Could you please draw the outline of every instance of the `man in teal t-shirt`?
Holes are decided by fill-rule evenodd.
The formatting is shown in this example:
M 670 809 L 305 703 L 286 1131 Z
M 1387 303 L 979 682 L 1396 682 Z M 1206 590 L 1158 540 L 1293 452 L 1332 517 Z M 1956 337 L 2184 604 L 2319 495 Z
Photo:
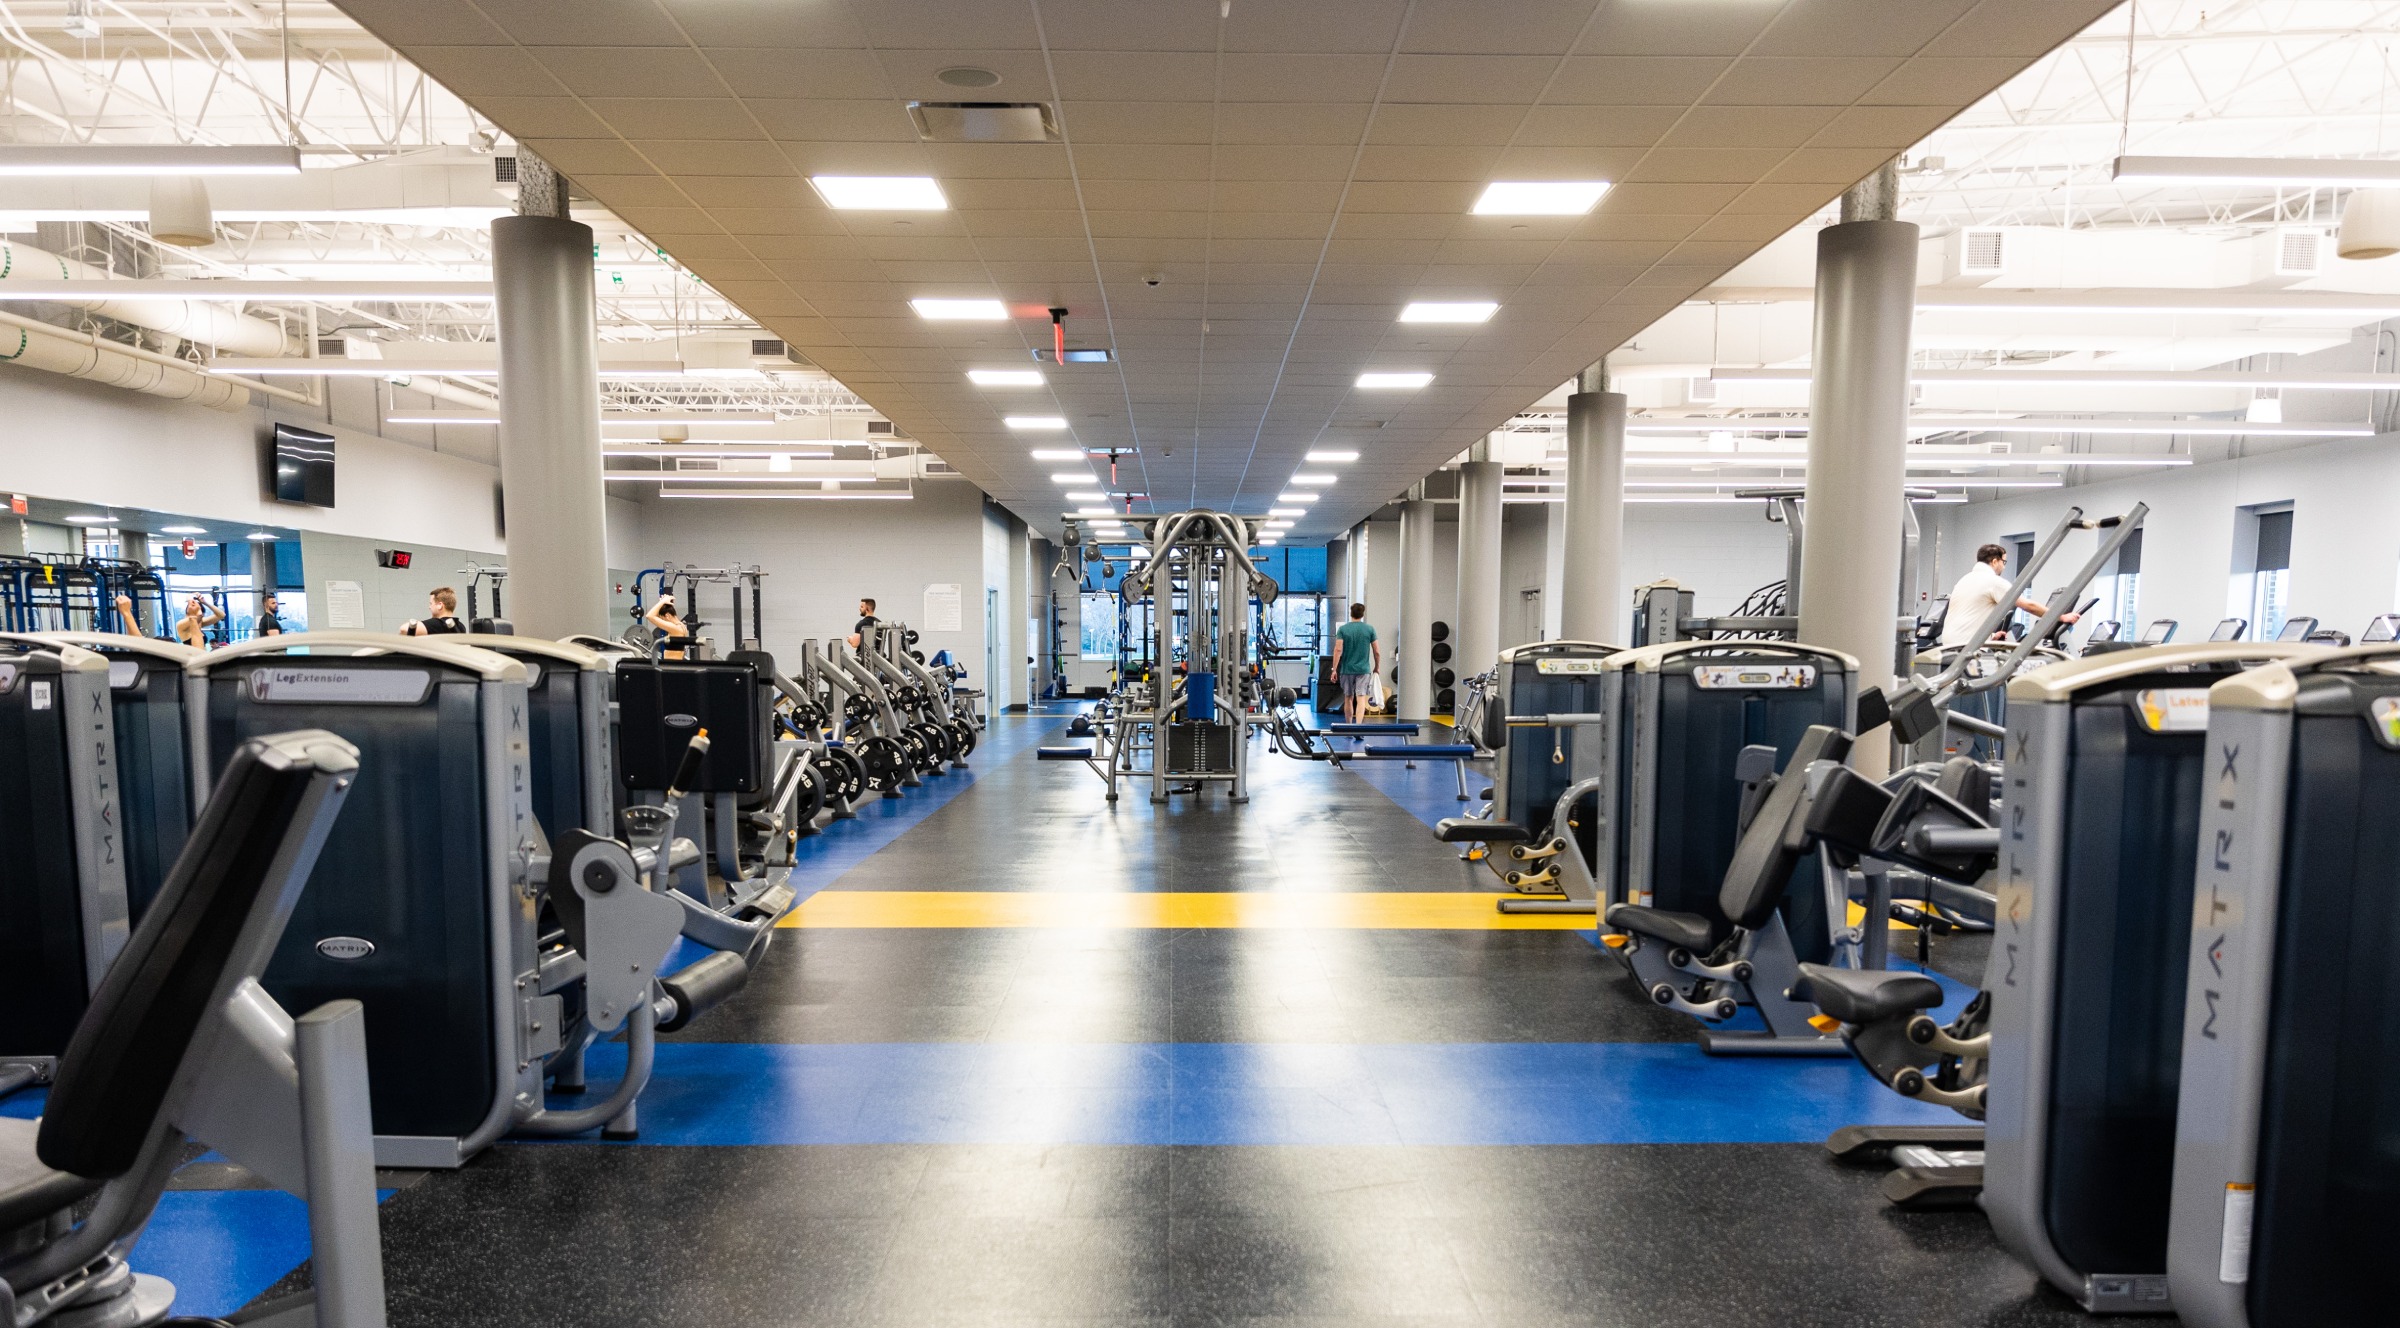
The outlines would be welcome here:
M 1369 702 L 1371 679 L 1380 669 L 1380 649 L 1374 628 L 1363 621 L 1366 611 L 1363 602 L 1350 605 L 1350 621 L 1336 629 L 1337 671 L 1342 686 L 1344 720 L 1353 723 L 1363 722 Z

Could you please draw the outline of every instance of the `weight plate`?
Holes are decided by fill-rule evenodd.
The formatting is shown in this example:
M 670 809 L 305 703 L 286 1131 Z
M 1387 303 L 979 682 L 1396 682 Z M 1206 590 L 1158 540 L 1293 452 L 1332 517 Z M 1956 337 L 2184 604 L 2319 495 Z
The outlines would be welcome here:
M 1452 688 L 1457 678 L 1453 671 L 1446 667 L 1435 668 L 1432 677 L 1437 688 L 1446 689 Z
M 949 722 L 951 727 L 958 736 L 958 755 L 961 759 L 972 754 L 977 744 L 978 734 L 973 724 L 965 719 L 955 719 Z
M 863 769 L 864 785 L 868 789 L 880 792 L 896 785 L 908 763 L 907 753 L 900 743 L 885 735 L 873 735 L 858 745 L 857 755 Z
M 828 755 L 833 758 L 839 768 L 839 787 L 843 799 L 855 801 L 865 789 L 865 775 L 863 761 L 855 752 L 846 747 L 838 749 L 828 749 Z
M 1436 694 L 1433 708 L 1438 711 L 1447 712 L 1453 711 L 1455 706 L 1455 692 L 1446 688 Z

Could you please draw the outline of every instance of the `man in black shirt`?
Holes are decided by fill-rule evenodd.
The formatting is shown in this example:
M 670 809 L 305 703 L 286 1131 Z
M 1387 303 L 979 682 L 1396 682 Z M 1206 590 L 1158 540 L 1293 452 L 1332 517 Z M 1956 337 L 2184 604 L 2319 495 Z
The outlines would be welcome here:
M 255 634 L 260 637 L 279 635 L 285 631 L 280 619 L 277 597 L 271 592 L 261 598 L 260 608 L 255 623 Z
M 879 624 L 875 616 L 877 605 L 873 598 L 862 598 L 859 603 L 860 617 L 847 641 L 854 650 L 863 648 L 864 644 L 871 640 Z
M 467 626 L 456 616 L 456 591 L 447 586 L 433 589 L 429 596 L 429 612 L 426 618 L 409 622 L 402 627 L 402 635 L 421 636 L 467 633 Z

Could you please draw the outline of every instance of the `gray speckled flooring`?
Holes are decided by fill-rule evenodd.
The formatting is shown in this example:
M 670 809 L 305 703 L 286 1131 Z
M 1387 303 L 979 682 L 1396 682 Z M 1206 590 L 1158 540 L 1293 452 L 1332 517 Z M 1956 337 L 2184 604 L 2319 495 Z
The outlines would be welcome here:
M 2086 1322 L 1999 1251 L 1979 1213 L 1898 1214 L 1879 1201 L 1876 1171 L 1837 1166 L 1815 1144 L 1386 1146 L 1224 1146 L 971 1143 L 618 1147 L 581 1143 L 503 1143 L 458 1172 L 430 1174 L 383 1210 L 392 1323 L 400 1328 L 575 1325 L 1276 1325 L 1705 1325 L 1709 1328 L 1937 1328 Z M 1029 981 L 1054 952 L 1011 930 L 859 930 L 786 932 L 745 994 L 683 1037 L 723 1043 L 1164 1042 L 1690 1042 L 1694 1025 L 1654 1008 L 1572 931 L 1124 931 L 1103 934 L 1061 1001 Z M 1103 855 L 1131 889 L 1489 888 L 1411 817 L 1354 776 L 1267 759 L 1272 795 L 1246 809 L 1180 799 L 1166 816 L 1134 802 L 1108 813 L 1090 776 L 1024 756 L 980 781 L 844 877 L 842 888 L 1053 889 Z M 1278 984 L 1295 945 L 1345 979 L 1335 999 Z M 1942 943 L 1940 967 L 1973 981 L 1981 951 L 1965 939 Z

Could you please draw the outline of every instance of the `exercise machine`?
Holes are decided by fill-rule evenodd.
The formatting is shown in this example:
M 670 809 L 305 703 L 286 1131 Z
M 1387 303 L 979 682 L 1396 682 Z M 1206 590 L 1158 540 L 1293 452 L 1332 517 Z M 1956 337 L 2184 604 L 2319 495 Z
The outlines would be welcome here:
M 266 1305 L 256 1321 L 330 1328 L 380 1328 L 386 1324 L 364 1015 L 357 1000 L 330 1000 L 294 1018 L 259 982 L 303 894 L 358 772 L 356 751 L 329 733 L 301 731 L 248 739 L 229 751 L 216 787 L 145 919 L 76 1028 L 39 1121 L 0 1118 L 0 1320 L 16 1328 L 139 1328 L 171 1314 L 176 1290 L 162 1278 L 133 1272 L 126 1261 L 174 1172 L 198 1147 L 216 1152 L 307 1204 L 312 1289 Z
M 2209 694 L 2194 906 L 2183 915 L 2187 982 L 2181 993 L 2180 1092 L 2174 1120 L 2164 1272 L 2176 1311 L 2191 1328 L 2295 1328 L 2390 1320 L 2389 1238 L 2400 1200 L 2400 1074 L 2391 1038 L 2400 1025 L 2400 985 L 2391 956 L 2400 948 L 2400 895 L 2393 889 L 2400 834 L 2400 650 L 2389 643 L 2289 657 L 2216 683 Z

